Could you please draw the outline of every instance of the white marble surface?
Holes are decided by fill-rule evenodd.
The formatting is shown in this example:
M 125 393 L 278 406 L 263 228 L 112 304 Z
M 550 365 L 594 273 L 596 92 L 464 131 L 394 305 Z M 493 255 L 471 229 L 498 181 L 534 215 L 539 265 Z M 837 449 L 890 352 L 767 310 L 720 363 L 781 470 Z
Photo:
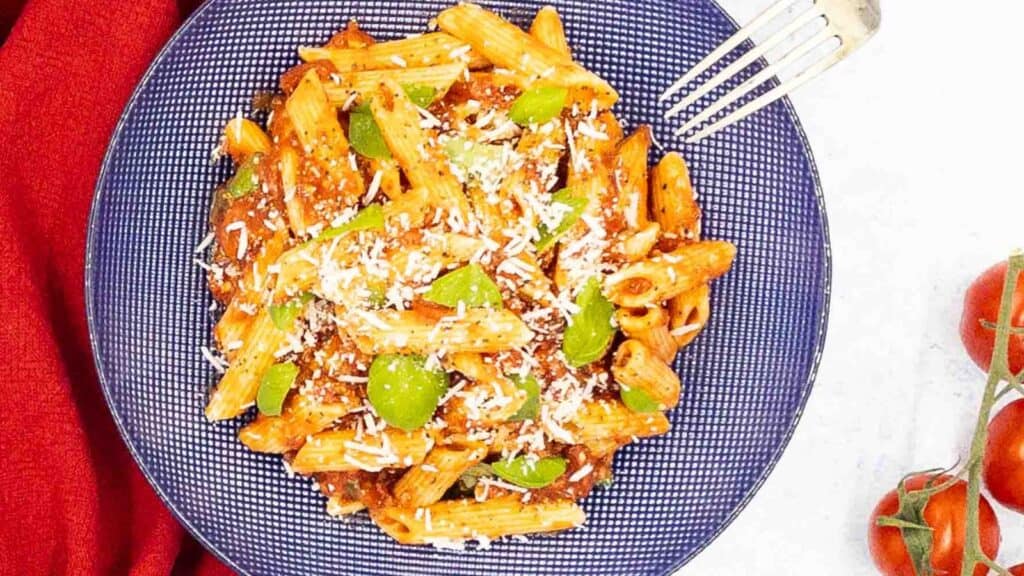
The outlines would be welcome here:
M 984 378 L 963 352 L 957 332 L 963 292 L 975 275 L 1015 247 L 1024 247 L 1024 192 L 1020 183 L 1024 157 L 1019 140 L 1024 128 L 1020 91 L 1021 47 L 1017 22 L 1024 22 L 1024 4 L 1002 0 L 883 0 L 882 32 L 850 59 L 799 91 L 793 100 L 816 156 L 826 196 L 834 254 L 834 283 L 831 319 L 821 371 L 804 416 L 779 465 L 745 511 L 716 541 L 678 573 L 682 576 L 740 574 L 799 576 L 875 574 L 865 543 L 866 520 L 877 499 L 907 471 L 950 465 L 966 452 Z M 1024 561 L 1024 516 L 999 510 L 1003 536 L 1000 558 L 1008 565 Z M 770 0 L 720 0 L 739 21 L 747 21 Z

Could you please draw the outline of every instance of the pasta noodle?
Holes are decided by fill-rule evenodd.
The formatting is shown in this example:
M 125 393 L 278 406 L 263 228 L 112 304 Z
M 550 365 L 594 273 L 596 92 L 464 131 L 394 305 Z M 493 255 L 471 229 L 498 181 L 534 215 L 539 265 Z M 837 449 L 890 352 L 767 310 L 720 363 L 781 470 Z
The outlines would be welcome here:
M 487 449 L 481 446 L 466 448 L 447 448 L 439 447 L 432 450 L 421 465 L 411 467 L 396 483 L 393 490 L 397 502 L 404 508 L 418 508 L 431 505 L 439 501 L 445 493 L 468 469 L 482 460 L 487 454 Z
M 669 362 L 674 358 L 678 347 L 669 329 L 669 317 L 665 309 L 659 305 L 650 307 L 629 309 L 625 308 L 619 309 L 616 315 L 617 323 L 627 338 L 635 339 L 641 342 L 658 357 L 664 361 Z
M 565 55 L 539 41 L 495 14 L 473 4 L 460 4 L 442 11 L 438 16 L 438 25 L 452 35 L 468 43 L 485 58 L 499 67 L 513 70 L 533 79 L 533 84 L 554 85 L 585 90 L 604 107 L 611 107 L 618 99 L 618 94 L 607 82 L 568 59 Z
M 659 404 L 659 409 L 669 409 L 675 407 L 678 403 L 681 387 L 678 375 L 666 365 L 663 359 L 658 357 L 642 341 L 630 339 L 623 342 L 616 351 L 612 367 L 612 372 L 617 382 L 629 389 L 637 388 L 643 391 Z
M 359 438 L 356 430 L 339 430 L 319 433 L 311 437 L 299 450 L 290 466 L 295 472 L 305 474 L 317 472 L 364 470 L 374 472 L 387 468 L 404 468 L 422 463 L 433 444 L 432 438 L 424 432 L 407 432 L 386 430 L 378 435 Z
M 582 525 L 585 520 L 585 515 L 580 507 L 573 502 L 565 500 L 524 505 L 518 498 L 508 497 L 478 502 L 474 500 L 457 500 L 440 502 L 424 509 L 418 516 L 415 509 L 391 507 L 372 512 L 373 518 L 383 530 L 399 542 L 405 544 L 425 544 L 433 541 L 460 540 L 484 537 L 490 539 L 505 535 L 537 533 L 557 531 Z
M 670 253 L 656 256 L 631 264 L 606 279 L 607 297 L 615 304 L 628 307 L 640 307 L 670 299 L 722 275 L 730 269 L 735 253 L 735 247 L 727 242 L 705 241 L 684 246 Z
M 399 40 L 379 43 L 360 48 L 306 47 L 299 48 L 299 56 L 306 62 L 321 60 L 328 60 L 338 72 L 414 67 L 425 67 L 451 63 L 461 63 L 475 69 L 485 67 L 489 64 L 487 60 L 458 40 L 447 34 L 437 32 Z
M 442 351 L 453 352 L 496 352 L 513 349 L 523 345 L 532 338 L 532 332 L 515 314 L 507 311 L 494 311 L 483 309 L 470 309 L 461 317 L 448 317 L 438 320 L 414 311 L 359 311 L 348 314 L 341 319 L 340 326 L 345 329 L 363 352 L 369 354 L 409 353 L 414 354 L 430 354 Z
M 250 449 L 257 452 L 282 454 L 299 448 L 305 443 L 307 436 L 320 432 L 357 407 L 359 400 L 354 397 L 342 397 L 336 401 L 320 402 L 301 394 L 294 394 L 285 406 L 282 415 L 278 416 L 259 415 L 255 420 L 240 430 L 238 439 Z
M 571 60 L 571 50 L 565 35 L 562 21 L 556 9 L 551 6 L 545 6 L 539 10 L 532 23 L 529 32 L 535 38 L 550 48 Z

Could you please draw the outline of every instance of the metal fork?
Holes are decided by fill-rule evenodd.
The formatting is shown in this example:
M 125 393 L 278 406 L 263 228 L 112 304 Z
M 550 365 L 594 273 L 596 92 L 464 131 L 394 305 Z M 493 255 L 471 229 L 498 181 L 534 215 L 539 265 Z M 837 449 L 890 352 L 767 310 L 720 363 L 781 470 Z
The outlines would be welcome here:
M 769 37 L 689 93 L 665 113 L 665 119 L 673 118 L 711 91 L 802 30 L 823 19 L 826 26 L 805 40 L 790 48 L 778 59 L 691 118 L 674 132 L 678 136 L 688 133 L 725 108 L 747 95 L 777 74 L 824 44 L 838 39 L 839 45 L 773 88 L 685 139 L 687 143 L 695 142 L 737 122 L 786 95 L 842 60 L 873 36 L 880 24 L 879 0 L 813 0 L 813 4 Z M 779 0 L 756 17 L 679 79 L 660 96 L 659 101 L 664 102 L 679 92 L 757 31 L 801 0 Z

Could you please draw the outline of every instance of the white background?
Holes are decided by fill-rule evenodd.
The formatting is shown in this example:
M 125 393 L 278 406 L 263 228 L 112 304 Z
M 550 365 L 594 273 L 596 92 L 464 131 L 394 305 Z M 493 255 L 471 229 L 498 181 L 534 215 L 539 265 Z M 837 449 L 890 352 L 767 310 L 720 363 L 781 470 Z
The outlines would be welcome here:
M 834 262 L 832 313 L 821 371 L 800 426 L 775 471 L 739 518 L 701 554 L 680 571 L 679 575 L 875 575 L 865 544 L 867 518 L 878 498 L 909 471 L 950 465 L 966 454 L 984 378 L 963 352 L 957 332 L 963 292 L 976 274 L 1024 243 L 1024 157 L 1021 83 L 1024 3 L 1007 0 L 884 0 L 882 31 L 850 59 L 798 91 L 793 98 L 820 168 L 831 227 Z M 999 558 L 1007 565 L 1024 562 L 1024 516 L 999 509 L 1003 539 Z M 747 21 L 772 0 L 719 0 L 741 22 Z

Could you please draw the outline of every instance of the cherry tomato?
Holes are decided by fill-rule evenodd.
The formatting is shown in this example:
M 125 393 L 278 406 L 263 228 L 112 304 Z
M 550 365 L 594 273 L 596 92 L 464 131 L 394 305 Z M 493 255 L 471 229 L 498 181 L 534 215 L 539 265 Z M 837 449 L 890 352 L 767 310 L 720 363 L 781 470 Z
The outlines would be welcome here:
M 1009 508 L 1024 513 L 1024 399 L 1019 399 L 1009 404 L 999 411 L 989 424 L 988 435 L 983 464 L 983 477 L 992 498 Z
M 990 268 L 975 280 L 966 293 L 960 329 L 960 335 L 968 353 L 975 363 L 985 371 L 989 370 L 994 344 L 994 331 L 981 325 L 980 319 L 995 323 L 998 318 L 999 307 L 1008 263 L 1003 262 Z M 1018 373 L 1024 369 L 1024 335 L 1011 335 L 1009 347 L 1009 361 L 1011 372 Z M 1024 326 L 1024 274 L 1018 280 L 1014 294 L 1012 318 L 1011 325 L 1016 326 Z
M 1009 572 L 1014 576 L 1024 576 L 1024 564 L 1019 564 L 1010 568 L 1009 567 Z
M 962 564 L 965 533 L 967 483 L 961 480 L 945 490 L 931 496 L 924 510 L 924 520 L 933 529 L 931 562 L 936 574 L 959 574 Z M 874 510 L 870 518 L 868 538 L 871 555 L 879 571 L 885 576 L 916 576 L 899 528 L 877 525 L 877 517 L 896 514 L 898 510 L 898 494 L 895 489 L 884 496 Z M 982 495 L 979 510 L 979 526 L 982 550 L 991 557 L 995 557 L 999 547 L 1000 533 L 997 518 L 987 500 Z M 922 489 L 931 475 L 918 475 L 907 480 L 906 489 L 910 491 Z M 974 576 L 984 576 L 988 571 L 986 567 L 980 565 L 975 568 Z M 945 476 L 935 480 L 935 485 L 944 482 L 949 478 Z

